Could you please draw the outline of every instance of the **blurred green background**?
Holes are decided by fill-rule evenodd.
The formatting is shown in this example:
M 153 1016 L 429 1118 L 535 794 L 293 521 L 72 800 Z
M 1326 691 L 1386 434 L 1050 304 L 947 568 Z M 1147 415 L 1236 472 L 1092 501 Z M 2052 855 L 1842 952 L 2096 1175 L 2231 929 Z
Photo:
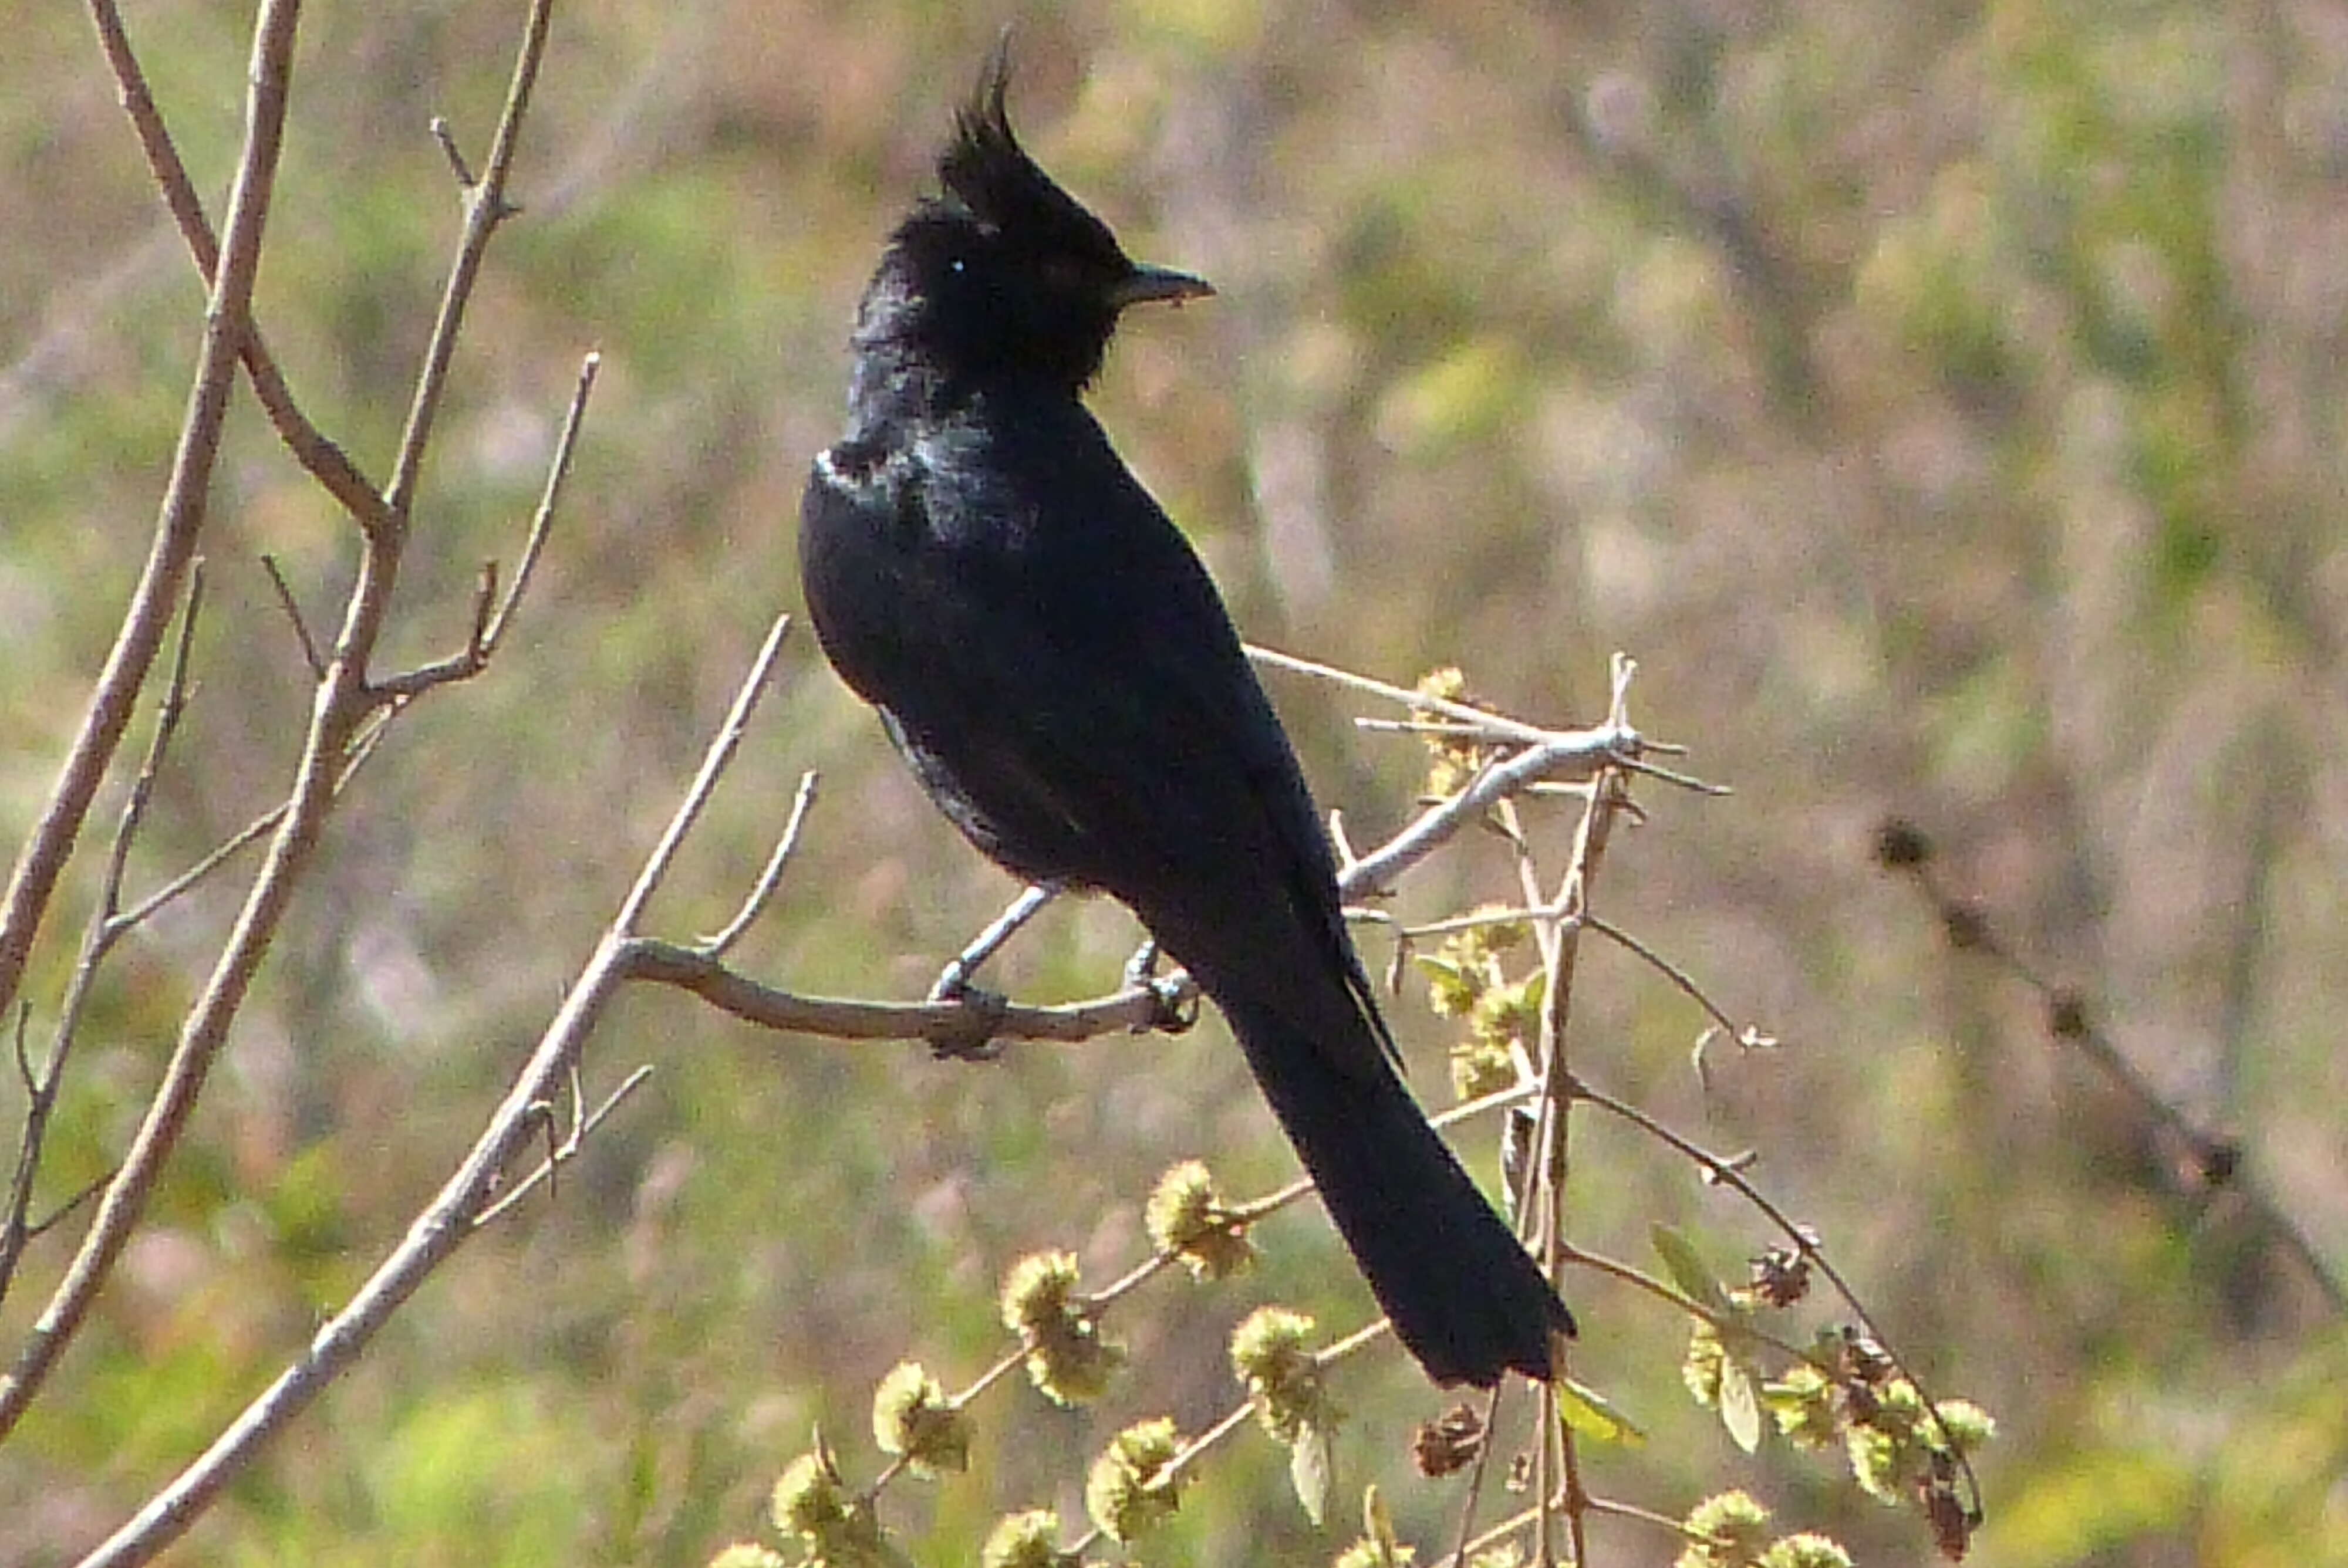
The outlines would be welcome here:
M 2238 1132 L 2246 1170 L 2315 1239 L 2336 1272 L 2348 1254 L 2348 25 L 2324 3 L 564 5 L 419 505 L 393 649 L 404 660 L 459 641 L 485 557 L 512 560 L 582 354 L 604 356 L 570 500 L 512 641 L 490 674 L 406 720 L 339 816 L 153 1214 L 37 1411 L 0 1455 L 0 1564 L 62 1561 L 176 1471 L 340 1303 L 440 1184 L 593 942 L 689 773 L 770 617 L 796 603 L 791 548 L 800 474 L 838 427 L 853 302 L 998 27 L 1017 21 L 1014 101 L 1029 145 L 1138 254 L 1208 274 L 1221 297 L 1129 323 L 1095 400 L 1119 445 L 1190 532 L 1256 639 L 1406 682 L 1435 663 L 1510 711 L 1592 722 L 1614 649 L 1641 661 L 1632 715 L 1737 793 L 1725 801 L 1643 787 L 1643 828 L 1617 839 L 1600 907 L 1787 1043 L 1687 1063 L 1702 1019 L 1628 958 L 1593 949 L 1574 1018 L 1580 1062 L 1597 1081 L 1724 1150 L 1814 1226 L 1937 1390 L 2000 1419 L 1985 1456 L 1988 1565 L 2348 1563 L 2348 1337 L 2233 1195 L 2186 1190 L 2135 1109 L 2045 1033 L 2039 998 L 1992 965 L 1950 953 L 1929 909 L 1871 862 L 1876 824 L 1897 812 L 1933 835 L 1944 876 L 2036 969 L 2078 989 L 2137 1066 L 2196 1121 Z M 1192 1153 L 1260 1193 L 1293 1168 L 1212 1022 L 1184 1037 L 1022 1048 L 985 1069 L 916 1049 L 777 1039 L 674 994 L 629 996 L 591 1049 L 591 1092 L 643 1061 L 651 1085 L 598 1134 L 551 1200 L 474 1243 L 179 1550 L 192 1563 L 694 1563 L 758 1527 L 767 1487 L 819 1422 L 855 1476 L 873 1380 L 917 1354 L 953 1386 L 1000 1348 L 997 1273 L 1018 1254 L 1064 1244 L 1104 1283 L 1144 1247 L 1138 1205 L 1161 1168 Z M 49 783 L 144 550 L 193 359 L 201 299 L 84 17 L 14 6 L 0 56 L 0 828 L 14 847 Z M 518 5 L 318 3 L 307 15 L 257 309 L 297 395 L 380 477 L 453 243 L 458 208 L 427 121 L 444 113 L 478 159 L 504 90 Z M 675 935 L 713 928 L 774 835 L 800 770 L 824 793 L 797 867 L 742 959 L 777 983 L 910 997 L 1011 890 L 937 818 L 801 636 L 781 687 L 657 909 Z M 213 497 L 199 693 L 132 881 L 151 886 L 284 790 L 307 679 L 256 558 L 271 553 L 314 618 L 347 586 L 352 532 L 241 398 Z M 1267 1264 L 1214 1291 L 1168 1281 L 1120 1312 L 1137 1370 L 1100 1409 L 1048 1409 L 1023 1387 L 981 1408 L 973 1472 L 891 1491 L 886 1513 L 925 1563 L 961 1562 L 1000 1509 L 1056 1501 L 1072 1520 L 1083 1460 L 1128 1421 L 1162 1409 L 1193 1430 L 1232 1398 L 1222 1344 L 1248 1307 L 1272 1296 L 1348 1329 L 1370 1309 L 1324 1225 L 1300 1208 L 1266 1227 Z M 1726 1483 L 1866 1559 L 1928 1560 L 1913 1518 L 1779 1445 L 1747 1459 L 1679 1387 L 1684 1325 L 1594 1276 L 1567 1280 L 1587 1329 L 1576 1366 L 1653 1436 L 1643 1450 L 1595 1450 L 1592 1490 L 1673 1515 Z M 1287 1495 L 1282 1454 L 1259 1436 L 1213 1463 L 1155 1561 L 1325 1563 L 1376 1478 L 1430 1556 L 1450 1491 L 1413 1479 L 1402 1451 L 1439 1401 L 1397 1356 L 1349 1364 L 1332 1533 L 1317 1534 Z M 42 1191 L 52 1202 L 105 1171 L 126 1141 L 232 908 L 240 870 L 129 944 L 96 999 Z M 1574 1238 L 1647 1266 L 1646 1226 L 1687 1229 L 1725 1272 L 1773 1238 L 1732 1197 L 1620 1129 L 1581 1137 Z M 129 18 L 181 149 L 216 210 L 236 150 L 250 18 L 243 7 L 157 0 Z M 1356 733 L 1351 699 L 1292 676 L 1270 679 L 1322 796 L 1366 845 L 1406 819 L 1423 765 L 1412 743 Z M 1113 983 L 1132 925 L 1107 907 L 1055 911 L 996 977 L 1024 997 L 1087 995 Z M 1415 918 L 1509 895 L 1495 848 L 1471 848 L 1414 880 L 1397 907 Z M 1423 1095 L 1440 1100 L 1445 1029 L 1414 996 L 1395 1005 Z M 28 985 L 36 1040 L 71 964 L 75 886 Z M 11 1355 L 71 1241 L 37 1245 L 0 1324 Z M 1600 1522 L 1605 1562 L 1664 1563 L 1676 1545 L 1650 1527 Z

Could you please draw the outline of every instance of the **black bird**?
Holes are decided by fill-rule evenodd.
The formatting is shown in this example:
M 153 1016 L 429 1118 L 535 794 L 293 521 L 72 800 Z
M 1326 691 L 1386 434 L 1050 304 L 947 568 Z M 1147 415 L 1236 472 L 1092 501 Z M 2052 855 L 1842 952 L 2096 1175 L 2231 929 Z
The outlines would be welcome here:
M 1400 1338 L 1437 1383 L 1493 1385 L 1506 1368 L 1548 1379 L 1554 1337 L 1574 1327 L 1550 1285 L 1426 1121 L 1400 1078 L 1393 1041 L 1343 921 L 1332 849 L 1289 743 L 1202 564 L 1081 403 L 1126 306 L 1210 294 L 1203 280 L 1130 261 L 1107 228 L 1024 154 L 1005 118 L 1006 61 L 997 52 L 938 164 L 942 195 L 922 200 L 893 232 L 858 312 L 846 436 L 817 459 L 803 500 L 799 548 L 807 601 L 826 654 L 850 686 L 879 708 L 890 736 L 940 808 L 983 854 L 1031 882 L 1106 891 L 1124 902 L 1225 1013 L 1255 1077 Z

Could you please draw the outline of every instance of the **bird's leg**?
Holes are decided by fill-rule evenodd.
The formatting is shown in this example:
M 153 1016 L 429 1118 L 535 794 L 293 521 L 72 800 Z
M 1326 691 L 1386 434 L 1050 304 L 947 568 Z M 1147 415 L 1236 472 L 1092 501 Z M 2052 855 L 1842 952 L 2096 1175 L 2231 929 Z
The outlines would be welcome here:
M 1006 908 L 943 968 L 929 994 L 930 1002 L 959 1000 L 973 992 L 971 981 L 976 970 L 1061 891 L 1060 885 L 1053 881 L 1030 885 L 1020 893 Z
M 961 1003 L 969 1009 L 973 1026 L 968 1037 L 932 1040 L 932 1049 L 938 1056 L 981 1060 L 993 1056 L 990 1020 L 1000 1016 L 1007 999 L 973 985 L 973 978 L 979 968 L 1061 890 L 1057 883 L 1035 883 L 1025 888 L 1010 905 L 944 967 L 929 992 L 928 1001 Z
M 1127 986 L 1149 989 L 1157 1003 L 1157 1013 L 1146 1026 L 1137 1026 L 1135 1032 L 1148 1030 L 1170 1033 L 1183 1033 L 1196 1023 L 1199 1014 L 1199 989 L 1186 969 L 1177 969 L 1172 975 L 1161 978 L 1156 973 L 1160 953 L 1156 938 L 1148 938 L 1138 948 L 1124 968 Z

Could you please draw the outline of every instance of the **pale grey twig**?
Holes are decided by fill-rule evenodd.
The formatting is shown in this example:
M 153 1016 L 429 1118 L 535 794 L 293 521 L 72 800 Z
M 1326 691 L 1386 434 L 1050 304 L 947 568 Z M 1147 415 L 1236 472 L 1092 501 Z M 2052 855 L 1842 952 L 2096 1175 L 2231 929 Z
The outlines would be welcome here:
M 695 944 L 696 950 L 712 958 L 721 958 L 757 919 L 776 891 L 788 863 L 797 846 L 816 796 L 818 775 L 812 771 L 803 773 L 788 819 L 766 866 L 735 916 L 718 932 Z

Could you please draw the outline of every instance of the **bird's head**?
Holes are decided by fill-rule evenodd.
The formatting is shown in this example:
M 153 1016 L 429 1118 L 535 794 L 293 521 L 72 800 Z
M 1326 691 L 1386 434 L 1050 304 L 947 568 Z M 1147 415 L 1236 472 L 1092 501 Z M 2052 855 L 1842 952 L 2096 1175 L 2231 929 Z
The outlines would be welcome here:
M 897 230 L 865 299 L 857 333 L 860 343 L 897 340 L 934 354 L 951 374 L 982 381 L 999 376 L 1032 376 L 1078 391 L 1097 374 L 1121 311 L 1140 302 L 1186 300 L 1214 292 L 1203 279 L 1130 261 L 1106 225 L 1059 186 L 1020 147 L 1006 118 L 1007 54 L 997 47 L 938 163 L 941 195 L 922 200 Z

